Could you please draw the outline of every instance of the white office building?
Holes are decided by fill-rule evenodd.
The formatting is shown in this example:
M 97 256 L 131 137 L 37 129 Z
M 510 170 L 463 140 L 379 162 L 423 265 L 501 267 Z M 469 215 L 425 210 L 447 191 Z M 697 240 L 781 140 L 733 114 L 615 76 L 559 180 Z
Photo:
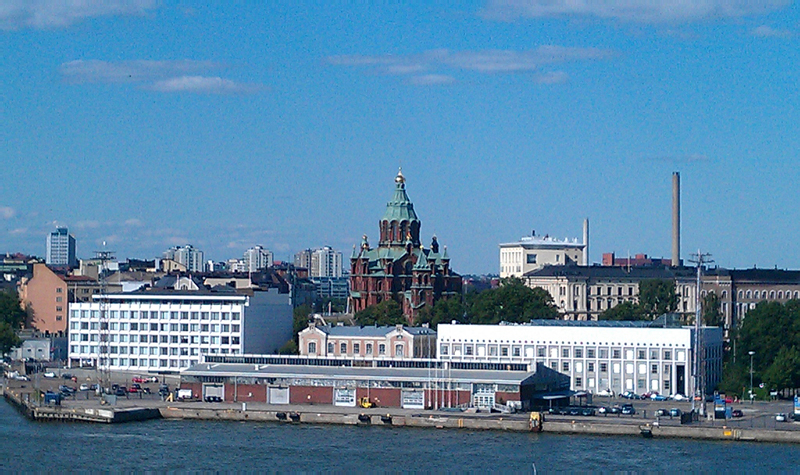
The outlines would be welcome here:
M 527 273 L 548 266 L 581 265 L 588 266 L 588 220 L 584 220 L 583 229 L 583 243 L 575 239 L 561 239 L 548 235 L 537 235 L 534 230 L 530 236 L 522 237 L 518 242 L 503 243 L 499 245 L 500 251 L 500 278 L 521 277 Z
M 245 251 L 243 258 L 243 262 L 245 266 L 245 272 L 256 272 L 273 266 L 273 253 L 261 246 L 256 246 Z
M 694 392 L 693 372 L 694 328 L 669 325 L 658 327 L 652 322 L 566 321 L 537 320 L 527 324 L 478 325 L 442 324 L 438 326 L 438 358 L 447 361 L 544 364 L 550 368 L 570 376 L 572 389 L 594 392 L 609 390 L 618 393 L 629 391 L 639 394 L 654 391 L 666 395 L 679 394 L 688 395 Z M 722 366 L 722 330 L 717 327 L 703 327 L 701 333 L 705 350 L 705 379 L 707 388 L 712 388 L 721 380 Z
M 192 272 L 204 272 L 204 255 L 203 251 L 196 249 L 191 245 L 188 244 L 182 247 L 172 247 L 163 253 L 163 258 L 175 261 L 185 266 L 187 271 Z
M 311 266 L 309 270 L 309 275 L 313 278 L 317 277 L 338 278 L 342 277 L 342 253 L 334 250 L 327 246 L 322 248 L 314 250 L 311 256 Z
M 48 235 L 46 245 L 46 264 L 53 266 L 59 266 L 78 267 L 78 262 L 76 256 L 76 242 L 75 237 L 68 232 L 68 228 L 64 227 L 59 227 Z
M 292 309 L 289 294 L 279 294 L 276 288 L 244 294 L 229 292 L 170 291 L 99 295 L 91 302 L 69 304 L 69 360 L 71 366 L 104 366 L 103 358 L 107 348 L 110 370 L 162 371 L 179 371 L 199 362 L 201 355 L 218 355 L 252 353 L 259 354 L 274 353 L 292 337 Z

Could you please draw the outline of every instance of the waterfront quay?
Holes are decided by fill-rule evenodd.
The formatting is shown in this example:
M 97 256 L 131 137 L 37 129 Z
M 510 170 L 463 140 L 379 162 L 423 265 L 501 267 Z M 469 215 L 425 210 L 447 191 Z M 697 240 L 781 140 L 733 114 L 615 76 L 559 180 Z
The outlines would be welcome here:
M 173 402 L 164 401 L 153 391 L 149 394 L 132 394 L 126 398 L 117 398 L 114 405 L 103 404 L 91 391 L 78 392 L 75 397 L 64 400 L 59 408 L 35 403 L 35 393 L 56 388 L 64 381 L 57 378 L 34 381 L 6 381 L 3 388 L 6 400 L 18 407 L 27 417 L 37 420 L 115 423 L 156 418 L 191 420 L 266 422 L 285 424 L 326 424 L 443 429 L 461 429 L 527 432 L 531 430 L 529 413 L 504 414 L 447 410 L 429 410 L 377 407 L 373 408 L 343 407 L 324 404 L 272 404 L 253 402 L 203 402 L 199 401 Z M 800 444 L 800 423 L 776 422 L 774 416 L 778 412 L 789 413 L 790 403 L 783 401 L 739 405 L 745 414 L 744 418 L 722 421 L 708 420 L 682 425 L 677 418 L 654 417 L 657 409 L 674 407 L 687 412 L 692 405 L 688 402 L 664 401 L 633 401 L 637 413 L 631 416 L 606 415 L 584 416 L 546 415 L 542 432 L 576 434 L 641 436 L 643 428 L 647 428 L 654 438 L 689 438 L 713 440 L 734 440 Z M 607 407 L 629 401 L 624 399 L 596 397 L 593 405 Z M 129 374 L 115 374 L 111 380 L 130 381 Z M 157 387 L 159 383 L 148 383 Z

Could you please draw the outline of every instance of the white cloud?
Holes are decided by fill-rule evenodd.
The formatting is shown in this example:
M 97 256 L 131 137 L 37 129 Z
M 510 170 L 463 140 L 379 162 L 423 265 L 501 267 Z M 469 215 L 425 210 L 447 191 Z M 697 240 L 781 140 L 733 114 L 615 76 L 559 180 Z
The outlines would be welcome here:
M 780 9 L 791 4 L 793 0 L 489 0 L 482 14 L 487 18 L 506 21 L 528 17 L 550 17 L 566 15 L 586 16 L 635 22 L 656 23 L 705 20 L 703 19 L 757 15 Z
M 327 59 L 330 64 L 355 67 L 365 67 L 381 74 L 407 76 L 412 76 L 406 81 L 413 84 L 443 84 L 456 81 L 453 76 L 441 71 L 465 71 L 485 74 L 506 73 L 524 73 L 537 71 L 543 66 L 570 62 L 605 59 L 614 56 L 613 51 L 597 48 L 583 48 L 546 45 L 534 49 L 521 51 L 507 50 L 453 51 L 445 49 L 430 50 L 420 54 L 400 56 L 396 55 L 346 55 L 332 56 Z M 542 73 L 540 79 L 551 83 L 562 82 L 564 73 Z M 431 71 L 427 74 L 418 74 L 423 71 Z
M 568 82 L 569 78 L 568 74 L 562 71 L 554 71 L 550 72 L 546 72 L 541 74 L 534 75 L 534 81 L 540 84 L 546 84 L 550 85 L 557 84 L 562 84 Z
M 182 76 L 158 81 L 147 88 L 161 92 L 184 92 L 206 94 L 245 94 L 258 92 L 262 87 L 262 85 L 241 83 L 219 77 L 189 76 Z
M 75 224 L 76 229 L 95 229 L 99 227 L 100 227 L 101 223 L 99 221 L 93 220 L 87 220 L 83 221 L 80 221 Z
M 16 212 L 14 208 L 6 206 L 0 206 L 0 216 L 4 219 L 9 219 L 13 218 L 16 214 Z
M 767 25 L 762 25 L 755 28 L 750 32 L 753 36 L 766 38 L 767 37 L 788 38 L 792 36 L 792 32 L 788 30 L 778 29 L 772 27 Z
M 16 30 L 22 28 L 46 28 L 63 27 L 90 18 L 105 16 L 126 15 L 141 15 L 156 6 L 156 0 L 3 0 L 0 4 L 0 29 L 7 30 Z
M 113 62 L 97 60 L 76 60 L 61 64 L 60 71 L 63 77 L 70 82 L 79 83 L 109 83 L 149 81 L 168 78 L 189 73 L 204 71 L 220 68 L 224 65 L 210 61 L 182 60 L 163 61 L 139 60 Z
M 143 225 L 142 221 L 136 218 L 131 218 L 124 221 L 125 226 L 135 227 L 139 227 Z
M 10 235 L 23 235 L 27 233 L 28 232 L 28 228 L 17 228 L 10 231 L 9 232 Z
M 408 79 L 408 83 L 415 85 L 445 85 L 454 83 L 455 79 L 451 76 L 439 74 L 429 74 L 425 75 L 413 76 Z

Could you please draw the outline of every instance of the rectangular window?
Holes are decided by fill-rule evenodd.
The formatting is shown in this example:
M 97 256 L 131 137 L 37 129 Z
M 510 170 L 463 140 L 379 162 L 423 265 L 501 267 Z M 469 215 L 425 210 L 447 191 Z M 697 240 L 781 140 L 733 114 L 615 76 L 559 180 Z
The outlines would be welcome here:
M 448 350 L 449 346 L 444 344 L 443 343 L 440 347 L 440 355 L 444 355 L 444 356 L 448 355 Z M 369 348 L 369 343 L 368 346 Z
M 587 357 L 590 358 L 595 358 L 595 349 L 593 348 L 588 348 L 587 351 Z
M 220 319 L 219 312 L 211 312 L 211 320 L 218 320 Z
M 664 353 L 664 360 L 671 360 L 671 351 L 669 350 L 665 350 Z
M 651 367 L 651 374 L 658 374 L 658 365 L 656 364 L 652 364 Z
M 562 357 L 565 358 L 569 358 L 570 354 L 570 349 L 568 348 L 562 348 Z
M 308 342 L 308 351 L 307 349 L 308 354 L 316 354 L 316 342 L 315 342 L 311 341 L 313 342 Z
M 222 320 L 230 320 L 230 316 L 229 312 L 222 312 Z
M 189 312 L 182 311 L 181 313 L 180 311 L 180 318 L 181 320 L 185 320 L 189 319 Z
M 658 359 L 658 350 L 651 350 L 650 353 L 650 359 Z
M 639 349 L 641 350 L 637 350 L 637 359 L 644 359 L 646 358 L 646 354 L 645 350 Z
M 612 352 L 612 358 L 615 359 L 620 359 L 621 355 L 621 353 L 620 349 L 613 349 Z
M 366 343 L 365 348 L 367 356 L 368 355 L 372 355 L 373 353 L 373 344 L 371 343 Z M 446 354 L 445 352 L 444 354 Z
M 329 354 L 333 354 L 334 352 L 334 344 L 332 343 L 328 343 L 327 348 L 327 350 Z
M 581 348 L 575 348 L 574 353 L 574 357 L 577 358 L 583 358 L 583 349 Z
M 544 358 L 546 355 L 546 349 L 544 346 L 541 346 L 537 347 L 537 357 L 542 358 Z
M 379 355 L 385 355 L 386 351 L 386 345 L 384 344 L 379 344 L 378 351 L 379 351 Z
M 232 318 L 235 322 L 236 321 L 240 320 L 240 313 L 238 312 L 232 312 Z
M 396 344 L 395 347 L 395 357 L 403 357 L 404 355 L 404 345 L 402 344 Z
M 341 344 L 340 342 L 340 354 L 346 354 L 347 352 L 347 346 L 346 342 L 342 342 Z
M 608 370 L 607 363 L 600 363 L 600 372 L 602 373 L 606 373 Z
M 581 387 L 582 385 L 582 377 L 576 377 L 575 380 L 575 386 L 577 387 Z
M 353 350 L 354 354 L 360 354 L 360 343 L 354 343 L 353 346 Z
M 189 330 L 189 324 L 180 324 L 180 331 L 183 332 L 188 332 Z
M 567 372 L 569 371 L 569 366 L 570 368 L 569 362 L 565 361 L 563 362 L 562 363 L 562 371 Z
M 595 366 L 594 367 L 594 362 L 588 362 L 587 365 L 587 370 L 590 372 L 594 372 Z
M 221 344 L 226 345 L 228 345 L 230 342 L 230 337 L 226 336 L 222 336 L 221 339 Z
M 198 320 L 199 318 L 199 312 L 198 312 L 194 311 L 196 312 L 191 312 L 190 315 L 191 320 Z
M 169 336 L 167 335 L 161 335 L 160 338 L 160 342 L 163 343 L 168 343 L 169 341 Z
M 230 325 L 226 324 L 222 324 L 224 325 L 221 325 L 221 331 L 224 333 L 228 333 L 230 330 Z
M 521 348 L 517 346 L 514 346 L 512 350 L 512 356 L 517 357 L 519 357 L 521 354 Z
M 608 357 L 608 349 L 606 348 L 601 348 L 599 351 L 599 358 L 603 359 L 607 359 Z

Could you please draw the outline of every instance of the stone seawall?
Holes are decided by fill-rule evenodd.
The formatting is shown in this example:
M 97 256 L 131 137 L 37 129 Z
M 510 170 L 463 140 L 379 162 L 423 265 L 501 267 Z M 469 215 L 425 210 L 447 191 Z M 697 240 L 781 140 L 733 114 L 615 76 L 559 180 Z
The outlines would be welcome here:
M 467 417 L 435 415 L 422 415 L 362 413 L 337 413 L 310 411 L 244 411 L 236 409 L 200 409 L 169 406 L 160 409 L 163 418 L 182 419 L 246 421 L 289 423 L 391 426 L 449 429 L 493 430 L 524 432 L 530 431 L 527 419 L 500 417 Z M 572 433 L 577 434 L 641 436 L 643 428 L 649 430 L 654 438 L 686 438 L 712 440 L 733 440 L 781 443 L 800 443 L 800 431 L 791 431 L 752 429 L 736 429 L 721 427 L 675 426 L 663 426 L 607 423 L 599 422 L 565 422 L 547 420 L 543 426 L 543 432 L 568 434 Z

